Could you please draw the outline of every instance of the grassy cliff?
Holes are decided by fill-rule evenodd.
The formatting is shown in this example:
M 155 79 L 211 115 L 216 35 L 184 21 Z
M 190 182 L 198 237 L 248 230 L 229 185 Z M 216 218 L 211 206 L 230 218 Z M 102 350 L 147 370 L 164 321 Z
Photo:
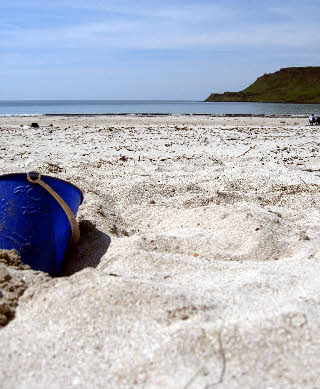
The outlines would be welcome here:
M 283 68 L 274 73 L 266 74 L 260 77 L 252 84 L 247 88 L 239 92 L 226 92 L 219 94 L 212 93 L 205 101 L 210 102 L 268 102 L 291 103 L 320 103 L 320 66 L 318 67 L 297 67 Z

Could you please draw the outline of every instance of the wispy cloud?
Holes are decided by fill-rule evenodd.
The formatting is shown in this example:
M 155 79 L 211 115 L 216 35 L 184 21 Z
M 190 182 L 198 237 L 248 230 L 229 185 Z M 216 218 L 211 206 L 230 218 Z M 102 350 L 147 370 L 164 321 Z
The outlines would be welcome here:
M 315 48 L 320 40 L 320 30 L 318 26 L 318 21 L 314 22 L 310 18 L 307 24 L 304 18 L 298 22 L 290 23 L 292 16 L 284 20 L 271 20 L 269 14 L 283 15 L 285 8 L 272 8 L 259 18 L 255 20 L 245 20 L 249 17 L 243 14 L 241 9 L 228 6 L 214 6 L 206 3 L 181 7 L 171 5 L 167 6 L 130 8 L 113 3 L 108 5 L 97 3 L 91 4 L 91 8 L 117 13 L 111 15 L 107 14 L 97 14 L 97 22 L 58 25 L 49 25 L 38 28 L 36 22 L 26 26 L 7 24 L 0 25 L 0 48 L 37 48 L 41 49 L 78 48 L 110 48 L 148 50 L 165 50 L 207 48 L 217 48 L 221 47 L 230 48 L 254 48 L 262 45 L 267 49 L 271 47 L 300 48 L 307 45 Z M 69 2 L 69 6 L 75 2 Z

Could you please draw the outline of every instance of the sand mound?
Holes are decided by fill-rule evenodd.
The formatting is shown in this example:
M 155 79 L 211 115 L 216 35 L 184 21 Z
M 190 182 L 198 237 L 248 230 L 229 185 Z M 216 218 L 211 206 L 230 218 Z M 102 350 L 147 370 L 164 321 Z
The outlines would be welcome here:
M 20 258 L 16 250 L 1 250 L 0 248 L 0 264 L 2 264 L 8 266 L 17 270 L 27 270 L 31 267 L 21 262 Z
M 22 278 L 11 275 L 7 269 L 7 266 L 20 270 L 30 269 L 30 267 L 23 264 L 20 260 L 19 256 L 15 250 L 0 250 L 0 327 L 5 326 L 8 322 L 14 318 L 16 308 L 18 304 L 19 299 L 27 288 L 26 284 Z
M 19 299 L 24 292 L 27 287 L 25 283 L 22 279 L 18 278 L 12 277 L 3 265 L 0 265 L 0 327 L 6 325 L 14 316 L 16 307 L 17 307 Z
M 50 278 L 49 276 L 41 272 L 30 270 L 30 267 L 21 262 L 20 258 L 16 250 L 0 250 L 0 327 L 7 325 L 9 321 L 13 319 L 15 316 L 16 309 L 19 303 L 19 300 L 29 285 L 30 285 L 36 282 L 40 284 Z
M 238 263 L 231 267 L 222 263 L 209 273 L 208 268 L 194 266 L 195 273 L 190 267 L 184 270 L 186 277 L 177 287 L 175 280 L 142 281 L 140 276 L 130 280 L 123 277 L 87 269 L 67 279 L 55 280 L 41 287 L 35 285 L 25 292 L 13 327 L 3 330 L 0 356 L 10 355 L 11 362 L 6 368 L 6 382 L 12 386 L 16 383 L 15 371 L 19 371 L 19 379 L 26 387 L 33 386 L 39 388 L 46 383 L 51 387 L 66 387 L 71 386 L 88 387 L 88 381 L 102 388 L 107 380 L 109 387 L 176 387 L 177 382 L 192 387 L 199 387 L 223 382 L 225 388 L 240 385 L 251 387 L 264 376 L 264 383 L 270 384 L 281 381 L 284 387 L 289 387 L 293 383 L 298 386 L 315 382 L 320 372 L 316 359 L 312 358 L 318 347 L 319 315 L 317 308 L 318 298 L 308 300 L 302 296 L 315 288 L 315 283 L 308 286 L 308 277 L 298 279 L 298 266 L 276 261 L 277 277 L 271 274 L 267 267 L 254 266 L 249 269 Z M 307 273 L 310 268 L 307 264 L 304 269 Z M 278 301 L 272 306 L 269 301 Z M 25 337 L 32 332 L 32 337 Z

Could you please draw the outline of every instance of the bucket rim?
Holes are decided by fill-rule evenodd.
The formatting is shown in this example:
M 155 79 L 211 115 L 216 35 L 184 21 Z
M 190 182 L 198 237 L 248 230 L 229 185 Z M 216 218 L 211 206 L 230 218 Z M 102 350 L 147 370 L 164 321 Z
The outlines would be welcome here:
M 41 178 L 44 177 L 52 178 L 63 182 L 73 186 L 75 188 L 80 192 L 81 196 L 81 201 L 80 203 L 81 205 L 84 199 L 84 196 L 82 191 L 79 187 L 72 183 L 63 179 L 57 177 L 45 175 L 41 174 Z M 19 172 L 17 173 L 8 173 L 0 175 L 0 180 L 3 178 L 11 176 L 27 176 L 28 173 L 23 172 Z

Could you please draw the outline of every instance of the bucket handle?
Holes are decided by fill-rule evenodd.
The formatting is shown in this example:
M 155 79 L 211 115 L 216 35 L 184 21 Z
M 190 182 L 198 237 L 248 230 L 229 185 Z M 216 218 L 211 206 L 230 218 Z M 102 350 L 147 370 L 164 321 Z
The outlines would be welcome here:
M 37 172 L 31 172 L 27 173 L 27 177 L 28 181 L 34 184 L 38 184 L 42 186 L 45 190 L 51 194 L 59 204 L 65 213 L 69 221 L 71 228 L 71 233 L 70 244 L 77 244 L 80 238 L 80 231 L 79 226 L 73 213 L 69 207 L 65 202 L 51 187 L 41 180 L 41 175 Z

